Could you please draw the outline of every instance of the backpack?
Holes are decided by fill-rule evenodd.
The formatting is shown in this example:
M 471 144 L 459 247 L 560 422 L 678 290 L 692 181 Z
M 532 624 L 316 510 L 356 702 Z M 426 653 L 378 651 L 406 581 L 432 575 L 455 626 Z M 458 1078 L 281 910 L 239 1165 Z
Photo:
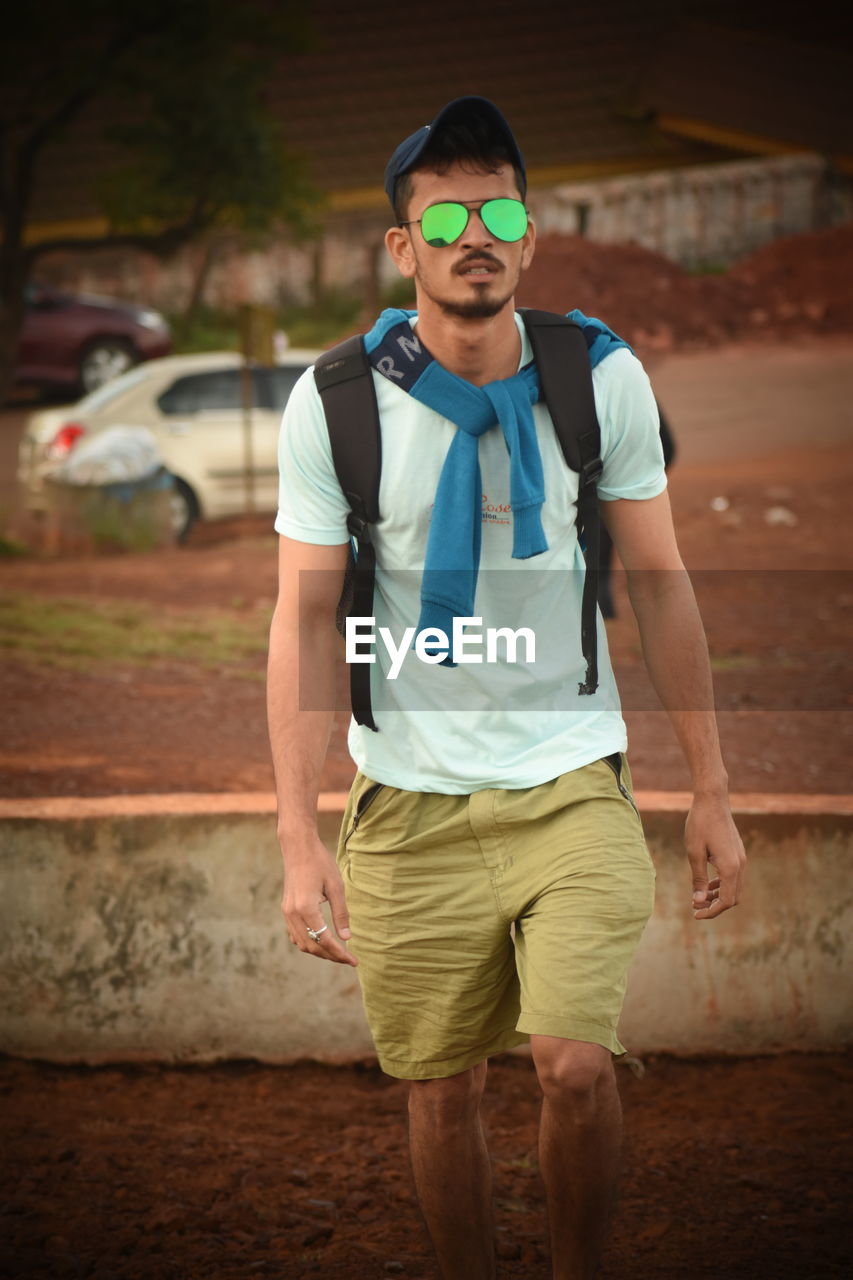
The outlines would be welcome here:
M 586 563 L 581 612 L 581 644 L 587 672 L 578 687 L 579 695 L 592 695 L 598 687 L 596 614 L 597 610 L 600 529 L 596 483 L 601 474 L 600 437 L 586 337 L 577 323 L 557 313 L 521 308 L 521 315 L 534 352 L 543 398 L 551 416 L 567 465 L 580 475 L 575 524 Z M 335 471 L 350 510 L 346 524 L 351 537 L 350 556 L 336 620 L 342 634 L 347 616 L 372 617 L 376 557 L 370 529 L 380 519 L 381 428 L 371 368 L 360 333 L 333 347 L 316 361 L 314 375 L 325 413 Z M 369 663 L 350 663 L 351 708 L 357 723 L 379 731 L 372 714 Z

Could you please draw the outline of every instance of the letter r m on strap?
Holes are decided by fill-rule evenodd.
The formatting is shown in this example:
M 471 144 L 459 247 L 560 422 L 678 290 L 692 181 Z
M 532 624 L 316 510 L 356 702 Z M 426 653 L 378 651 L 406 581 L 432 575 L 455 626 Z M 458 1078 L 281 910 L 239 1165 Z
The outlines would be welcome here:
M 403 335 L 397 339 L 399 346 L 410 362 L 414 362 L 415 356 L 422 354 L 423 350 L 418 340 L 415 336 L 410 337 Z

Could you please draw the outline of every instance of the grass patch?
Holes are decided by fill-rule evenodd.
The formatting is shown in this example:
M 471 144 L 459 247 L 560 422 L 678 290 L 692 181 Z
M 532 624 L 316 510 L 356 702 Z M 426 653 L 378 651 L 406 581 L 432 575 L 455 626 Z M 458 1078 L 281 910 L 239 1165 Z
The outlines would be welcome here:
M 291 348 L 323 348 L 346 333 L 357 331 L 361 306 L 359 296 L 341 291 L 330 291 L 319 304 L 295 305 L 277 309 L 274 324 L 286 334 Z M 176 354 L 240 349 L 240 319 L 238 310 L 217 309 L 206 305 L 200 307 L 188 328 L 179 314 L 168 317 L 173 332 Z
M 266 652 L 271 611 L 265 609 L 241 616 L 218 610 L 195 610 L 183 614 L 131 602 L 103 600 L 95 601 L 69 597 L 40 597 L 17 594 L 0 599 L 0 651 L 23 660 L 86 672 L 112 666 L 146 666 L 156 662 L 192 664 L 210 670 L 226 668 L 229 674 L 255 680 L 263 678 L 256 663 Z
M 388 307 L 406 309 L 416 309 L 415 283 L 411 278 L 402 278 L 387 287 L 382 295 L 381 304 L 383 308 Z
M 22 556 L 28 554 L 28 548 L 22 543 L 4 534 L 0 533 L 0 557 L 5 558 L 10 558 Z
M 358 291 L 330 289 L 316 302 L 279 307 L 275 313 L 275 326 L 284 331 L 292 348 L 323 348 L 347 334 L 358 332 L 363 300 Z M 179 313 L 168 316 L 173 331 L 176 354 L 240 349 L 239 311 L 211 307 L 205 304 L 199 307 L 188 329 Z M 415 309 L 415 297 L 413 281 L 401 279 L 383 290 L 379 307 L 397 307 Z
M 800 670 L 806 663 L 805 656 L 789 653 L 777 652 L 771 655 L 747 654 L 711 655 L 710 662 L 712 671 L 722 673 L 733 671 L 752 671 L 764 668 L 776 671 L 783 670 Z
M 719 672 L 747 670 L 751 670 L 761 665 L 760 660 L 754 655 L 736 654 L 710 655 L 710 664 L 712 671 Z
M 167 316 L 173 335 L 175 354 L 182 354 L 239 349 L 240 341 L 238 313 L 234 310 L 224 310 L 205 305 L 200 307 L 188 328 L 181 314 L 171 313 Z
M 688 275 L 697 277 L 708 276 L 719 276 L 727 274 L 730 265 L 713 260 L 696 262 L 685 269 Z
M 278 326 L 286 333 L 291 347 L 298 348 L 322 348 L 348 334 L 358 331 L 362 302 L 358 296 L 342 291 L 329 291 L 318 304 L 296 305 L 280 310 L 277 314 Z

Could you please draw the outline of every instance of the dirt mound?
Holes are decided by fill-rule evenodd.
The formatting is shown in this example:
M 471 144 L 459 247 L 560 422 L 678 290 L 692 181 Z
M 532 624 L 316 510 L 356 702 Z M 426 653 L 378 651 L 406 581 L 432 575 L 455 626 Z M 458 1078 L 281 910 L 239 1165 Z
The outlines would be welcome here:
M 781 238 L 737 263 L 728 274 L 728 280 L 750 292 L 754 306 L 763 314 L 752 317 L 752 323 L 771 328 L 779 336 L 802 332 L 804 325 L 816 332 L 841 332 L 853 330 L 853 222 L 822 231 Z
M 787 338 L 799 335 L 853 330 L 853 298 L 848 284 L 853 270 L 853 223 L 821 231 L 782 238 L 745 258 L 723 275 L 690 275 L 666 257 L 633 244 L 605 244 L 580 237 L 550 233 L 539 239 L 533 264 L 523 277 L 517 296 L 519 304 L 561 311 L 574 307 L 603 319 L 635 346 L 640 354 L 692 349 L 745 338 Z

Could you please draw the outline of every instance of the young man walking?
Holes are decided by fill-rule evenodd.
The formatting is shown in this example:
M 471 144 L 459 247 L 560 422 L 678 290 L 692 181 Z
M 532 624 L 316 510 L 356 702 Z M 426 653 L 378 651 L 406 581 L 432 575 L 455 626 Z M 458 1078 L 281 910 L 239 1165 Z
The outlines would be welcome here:
M 358 767 L 335 860 L 317 837 L 316 802 L 335 701 L 335 614 L 348 556 L 347 503 L 336 477 L 323 410 L 311 370 L 291 395 L 280 435 L 280 591 L 269 643 L 269 723 L 279 798 L 279 834 L 285 865 L 284 913 L 291 942 L 316 957 L 356 966 L 382 1069 L 410 1082 L 410 1144 L 418 1194 L 444 1280 L 490 1280 L 495 1274 L 489 1158 L 478 1113 L 489 1056 L 528 1040 L 543 1096 L 539 1158 L 548 1204 L 554 1277 L 575 1280 L 594 1276 L 606 1237 L 619 1161 L 621 1115 L 611 1056 L 624 1052 L 616 1033 L 628 967 L 652 908 L 654 873 L 631 792 L 625 733 L 602 626 L 598 627 L 597 686 L 580 643 L 584 560 L 574 525 L 579 476 L 566 463 L 541 393 L 529 339 L 512 301 L 520 275 L 533 257 L 535 233 L 524 206 L 526 179 L 522 155 L 501 112 L 484 98 L 457 99 L 397 148 L 385 172 L 395 217 L 385 243 L 401 275 L 414 280 L 418 313 L 385 312 L 365 340 L 381 421 L 380 517 L 371 534 L 376 556 L 375 633 L 389 640 L 371 654 L 371 698 L 378 731 L 353 722 L 348 745 Z M 685 831 L 696 920 L 711 920 L 738 902 L 746 858 L 729 807 L 715 721 L 706 641 L 672 528 L 654 396 L 638 360 L 606 326 L 576 314 L 587 338 L 601 439 L 600 509 L 625 569 L 651 680 L 670 716 L 691 772 L 694 793 Z M 474 624 L 494 629 L 495 642 L 476 654 Z

